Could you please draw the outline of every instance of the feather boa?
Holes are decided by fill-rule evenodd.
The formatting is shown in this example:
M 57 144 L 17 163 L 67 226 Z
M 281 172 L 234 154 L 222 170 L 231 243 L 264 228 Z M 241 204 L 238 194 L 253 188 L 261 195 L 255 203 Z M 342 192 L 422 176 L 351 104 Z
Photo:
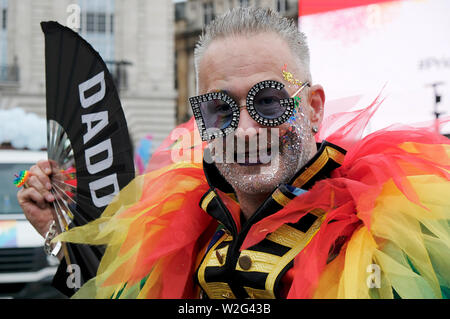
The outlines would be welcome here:
M 377 100 L 368 107 L 359 111 L 336 114 L 325 120 L 317 137 L 348 149 L 343 165 L 334 171 L 331 177 L 317 182 L 310 191 L 297 197 L 280 211 L 253 225 L 241 249 L 257 243 L 284 223 L 297 221 L 310 210 L 320 208 L 327 212 L 326 218 L 319 231 L 294 261 L 292 284 L 287 298 L 433 298 L 448 297 L 450 284 L 450 238 L 448 221 L 450 216 L 450 158 L 450 140 L 435 133 L 428 127 L 407 127 L 393 126 L 361 138 L 363 130 L 379 104 Z M 197 298 L 199 293 L 193 283 L 193 274 L 202 256 L 202 252 L 218 224 L 199 207 L 198 203 L 208 187 L 201 165 L 188 162 L 173 163 L 169 155 L 177 146 L 181 152 L 189 153 L 204 147 L 204 142 L 182 147 L 170 136 L 153 155 L 147 174 L 138 177 L 124 189 L 108 207 L 100 218 L 87 225 L 65 232 L 55 239 L 77 243 L 108 245 L 96 277 L 89 281 L 75 294 L 74 298 Z M 180 127 L 188 130 L 189 140 L 199 140 L 193 119 Z M 340 241 L 344 244 L 332 261 L 328 261 L 330 253 Z M 330 127 L 341 121 L 345 123 L 330 133 Z

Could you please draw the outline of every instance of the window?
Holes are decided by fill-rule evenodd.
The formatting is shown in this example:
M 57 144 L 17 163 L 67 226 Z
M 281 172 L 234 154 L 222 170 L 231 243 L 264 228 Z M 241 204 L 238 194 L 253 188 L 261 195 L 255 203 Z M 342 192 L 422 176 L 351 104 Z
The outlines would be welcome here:
M 16 196 L 17 189 L 10 181 L 15 172 L 19 172 L 30 167 L 28 163 L 24 164 L 17 163 L 0 163 L 0 215 L 5 214 L 21 214 L 22 212 Z
M 109 24 L 108 22 L 106 13 L 99 13 L 89 12 L 85 14 L 86 18 L 86 26 L 83 25 L 83 15 L 81 15 L 80 20 L 81 28 L 87 32 L 108 33 L 114 33 L 114 15 L 112 14 L 109 15 Z
M 105 33 L 106 31 L 106 14 L 104 13 L 98 13 L 97 16 L 97 32 L 101 33 Z
M 179 3 L 175 3 L 175 21 L 183 20 L 186 19 L 186 2 L 177 2 Z
M 7 10 L 8 9 L 4 8 L 2 10 L 2 29 L 5 30 L 7 29 Z
M 10 65 L 10 62 L 8 60 L 8 34 L 7 25 L 8 5 L 8 1 L 4 0 L 0 2 L 0 21 L 1 25 L 0 32 L 0 82 L 18 82 L 18 66 Z
M 89 42 L 100 55 L 107 64 L 111 74 L 115 75 L 119 73 L 116 66 L 115 47 L 114 27 L 115 19 L 115 2 L 118 0 L 77 0 L 79 3 L 81 8 L 80 27 L 80 35 Z
M 289 0 L 277 0 L 277 11 L 281 13 L 287 12 L 289 10 L 288 1 Z
M 95 14 L 93 13 L 87 13 L 86 16 L 86 31 L 89 32 L 95 32 Z
M 214 13 L 214 7 L 213 3 L 208 1 L 208 2 L 203 3 L 204 21 L 204 25 L 208 24 L 215 18 Z
M 240 1 L 240 5 L 241 7 L 245 7 L 249 6 L 249 0 L 240 0 L 239 3 Z

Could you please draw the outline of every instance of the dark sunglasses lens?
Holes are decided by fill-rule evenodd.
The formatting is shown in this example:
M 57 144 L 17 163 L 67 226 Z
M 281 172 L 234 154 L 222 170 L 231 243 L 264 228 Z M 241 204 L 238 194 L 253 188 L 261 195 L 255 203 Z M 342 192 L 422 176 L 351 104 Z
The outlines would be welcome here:
M 267 119 L 274 119 L 278 118 L 286 111 L 286 107 L 281 106 L 280 101 L 282 99 L 290 98 L 288 92 L 284 89 L 278 90 L 274 88 L 264 88 L 257 92 L 254 98 L 254 107 L 257 113 L 261 116 Z
M 224 129 L 230 125 L 233 117 L 232 107 L 227 103 L 221 100 L 212 100 L 210 101 L 200 103 L 200 109 L 202 114 L 206 129 Z

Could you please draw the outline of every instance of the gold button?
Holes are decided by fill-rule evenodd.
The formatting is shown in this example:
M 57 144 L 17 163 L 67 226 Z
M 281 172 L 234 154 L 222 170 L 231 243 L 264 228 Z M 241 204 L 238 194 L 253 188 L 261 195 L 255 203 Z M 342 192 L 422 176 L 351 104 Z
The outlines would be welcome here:
M 216 250 L 216 256 L 218 260 L 220 265 L 224 264 L 222 263 L 224 262 L 223 257 L 220 253 L 220 252 Z
M 222 297 L 226 299 L 231 299 L 231 296 L 229 292 L 224 293 L 226 294 L 222 294 Z
M 251 268 L 252 262 L 251 258 L 248 256 L 244 255 L 239 258 L 239 266 L 243 269 L 245 270 L 249 270 Z

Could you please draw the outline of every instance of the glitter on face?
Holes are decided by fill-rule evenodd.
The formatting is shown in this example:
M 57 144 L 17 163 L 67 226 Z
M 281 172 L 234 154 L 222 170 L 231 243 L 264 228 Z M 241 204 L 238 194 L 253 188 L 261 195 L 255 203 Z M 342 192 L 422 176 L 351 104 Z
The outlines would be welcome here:
M 294 86 L 301 87 L 303 84 L 304 83 L 299 80 L 294 78 L 293 74 L 291 72 L 287 71 L 287 64 L 285 64 L 282 70 L 282 74 L 284 79 L 288 82 L 294 85 Z
M 230 183 L 235 190 L 249 194 L 262 194 L 271 192 L 280 184 L 288 182 L 303 165 L 313 156 L 314 150 L 310 145 L 315 145 L 314 136 L 312 132 L 310 120 L 305 114 L 303 110 L 302 101 L 301 97 L 294 97 L 295 101 L 294 110 L 291 117 L 283 124 L 277 127 L 278 131 L 278 138 L 276 146 L 271 144 L 266 146 L 272 149 L 277 148 L 278 152 L 272 152 L 271 162 L 266 164 L 248 165 L 244 165 L 237 163 L 233 160 L 229 161 L 216 162 L 216 166 L 225 179 Z M 294 78 L 292 73 L 288 72 L 285 65 L 282 71 L 283 78 L 294 86 L 301 87 L 304 83 Z M 231 136 L 222 139 L 221 146 L 225 152 L 228 138 L 235 138 Z M 218 141 L 213 141 L 207 144 L 217 150 Z M 217 143 L 215 148 L 213 143 Z
M 272 191 L 279 184 L 288 182 L 303 165 L 312 157 L 313 153 L 309 145 L 314 142 L 310 121 L 303 112 L 296 112 L 295 119 L 286 123 L 279 127 L 280 131 L 284 133 L 279 138 L 279 151 L 277 156 L 272 157 L 272 163 L 251 166 L 247 166 L 232 162 L 216 163 L 217 168 L 234 189 L 245 193 L 252 194 L 267 193 Z
M 288 123 L 292 125 L 296 118 L 297 110 L 300 109 L 300 105 L 301 99 L 300 97 L 294 97 L 294 101 L 295 101 L 294 105 L 294 109 L 292 115 L 288 120 Z M 301 111 L 301 115 L 303 116 L 304 115 Z

